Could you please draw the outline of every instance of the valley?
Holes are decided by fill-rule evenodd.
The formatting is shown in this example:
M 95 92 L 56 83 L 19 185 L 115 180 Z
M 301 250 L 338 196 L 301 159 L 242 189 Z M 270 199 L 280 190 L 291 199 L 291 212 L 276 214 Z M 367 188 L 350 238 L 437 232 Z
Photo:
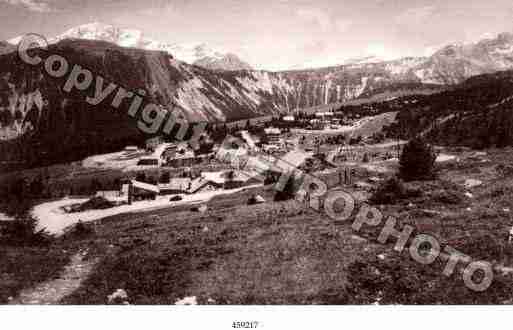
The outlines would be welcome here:
M 44 60 L 56 55 L 102 79 L 81 88 L 77 76 L 71 89 L 69 76 L 50 76 L 45 65 L 28 65 L 14 49 L 19 37 L 0 44 L 0 304 L 29 304 L 244 305 L 309 304 L 313 305 L 484 304 L 513 304 L 512 216 L 513 198 L 513 34 L 505 33 L 470 43 L 444 45 L 428 56 L 378 60 L 374 57 L 347 61 L 337 66 L 275 71 L 256 68 L 233 53 L 201 43 L 165 43 L 146 37 L 141 31 L 99 23 L 80 25 L 50 39 L 48 47 L 29 50 Z M 394 229 L 410 228 L 414 235 L 430 235 L 445 252 L 450 248 L 469 256 L 448 276 L 444 275 L 449 253 L 425 265 L 413 257 L 412 250 L 423 258 L 436 248 L 416 245 L 413 236 L 403 241 L 404 252 L 396 252 L 394 235 L 383 236 L 393 219 Z M 477 260 L 489 265 L 494 279 L 484 291 L 469 289 L 468 266 Z M 354 210 L 344 220 L 331 214 L 346 210 L 326 196 L 343 192 L 352 198 Z M 96 104 L 90 102 L 109 82 L 116 87 Z M 152 132 L 141 129 L 141 122 L 148 125 L 161 119 L 160 125 Z M 361 209 L 379 214 L 378 227 Z M 139 111 L 154 106 L 155 114 Z M 484 279 L 480 273 L 469 280 Z M 355 230 L 357 220 L 365 225 Z

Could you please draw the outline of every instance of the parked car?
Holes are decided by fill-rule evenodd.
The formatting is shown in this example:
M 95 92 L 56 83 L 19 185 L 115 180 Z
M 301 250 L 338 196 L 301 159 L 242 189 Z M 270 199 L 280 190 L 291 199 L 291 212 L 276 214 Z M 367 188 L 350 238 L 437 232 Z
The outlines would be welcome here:
M 178 195 L 174 196 L 172 196 L 169 201 L 172 202 L 182 201 L 183 200 L 182 196 Z

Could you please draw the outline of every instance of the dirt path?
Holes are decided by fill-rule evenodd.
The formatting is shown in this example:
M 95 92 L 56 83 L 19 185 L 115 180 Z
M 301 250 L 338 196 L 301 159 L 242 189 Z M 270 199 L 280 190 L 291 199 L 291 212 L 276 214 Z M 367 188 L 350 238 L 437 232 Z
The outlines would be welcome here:
M 46 305 L 51 305 L 58 304 L 60 300 L 74 292 L 79 287 L 83 280 L 87 278 L 97 261 L 98 260 L 90 260 L 84 261 L 85 253 L 79 252 L 71 257 L 70 263 L 66 266 L 58 278 L 44 282 L 32 288 L 25 289 L 13 300 L 8 304 L 16 305 L 23 304 Z
M 169 201 L 169 196 L 158 196 L 156 200 L 135 202 L 130 205 L 126 204 L 106 209 L 88 210 L 83 212 L 71 213 L 67 213 L 61 208 L 74 204 L 87 202 L 86 198 L 79 199 L 65 198 L 55 201 L 48 202 L 37 205 L 32 208 L 31 213 L 34 218 L 38 220 L 38 224 L 37 229 L 45 229 L 52 234 L 61 235 L 66 227 L 70 226 L 76 223 L 80 220 L 84 222 L 94 221 L 111 216 L 121 214 L 141 212 L 146 212 L 154 210 L 172 208 L 185 205 L 194 205 L 200 203 L 206 203 L 217 196 L 236 193 L 249 189 L 262 186 L 260 182 L 259 184 L 228 190 L 218 190 L 186 195 L 182 195 L 182 201 L 171 203 Z

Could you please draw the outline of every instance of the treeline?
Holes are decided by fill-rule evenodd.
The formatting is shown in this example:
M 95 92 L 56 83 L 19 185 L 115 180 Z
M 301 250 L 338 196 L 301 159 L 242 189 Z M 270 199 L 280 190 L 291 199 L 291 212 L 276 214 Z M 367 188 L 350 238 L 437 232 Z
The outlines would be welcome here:
M 19 203 L 31 200 L 61 198 L 70 195 L 91 195 L 100 190 L 118 190 L 124 178 L 123 173 L 118 176 L 112 175 L 99 178 L 80 179 L 70 180 L 59 180 L 51 179 L 43 174 L 39 174 L 32 177 L 21 174 L 14 174 L 3 179 L 0 185 L 0 197 L 4 203 Z
M 513 100 L 509 100 L 513 93 L 513 71 L 507 71 L 472 78 L 448 91 L 430 95 L 417 95 L 404 97 L 387 102 L 382 102 L 357 106 L 342 107 L 341 111 L 362 116 L 373 115 L 393 111 L 398 111 L 396 122 L 384 128 L 383 132 L 388 137 L 393 138 L 410 139 L 421 133 L 425 133 L 425 137 L 431 142 L 442 145 L 462 145 L 477 148 L 502 147 L 513 145 Z

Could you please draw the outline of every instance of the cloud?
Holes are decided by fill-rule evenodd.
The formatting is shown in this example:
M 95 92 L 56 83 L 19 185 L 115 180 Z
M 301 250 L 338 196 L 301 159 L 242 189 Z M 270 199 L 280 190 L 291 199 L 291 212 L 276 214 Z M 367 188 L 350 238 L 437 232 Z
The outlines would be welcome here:
M 311 23 L 318 25 L 322 30 L 326 32 L 330 29 L 331 25 L 331 19 L 328 13 L 318 8 L 299 8 L 296 12 L 297 16 L 302 19 Z
M 434 6 L 424 6 L 420 7 L 410 8 L 402 12 L 402 13 L 395 17 L 395 23 L 402 25 L 417 25 L 426 22 L 429 18 L 433 16 L 437 8 Z
M 164 15 L 175 15 L 179 13 L 179 7 L 176 3 L 167 1 L 159 2 L 161 3 L 157 3 L 152 6 L 148 8 L 143 9 L 140 13 L 151 16 L 157 16 L 161 17 Z
M 339 19 L 335 20 L 328 12 L 319 8 L 304 7 L 296 9 L 296 15 L 301 19 L 311 24 L 318 26 L 324 32 L 345 32 L 352 23 L 352 21 L 343 19 Z
M 31 11 L 44 13 L 45 12 L 50 12 L 55 11 L 46 3 L 41 1 L 35 0 L 0 0 L 0 2 L 2 2 L 13 5 L 17 6 L 21 6 Z

